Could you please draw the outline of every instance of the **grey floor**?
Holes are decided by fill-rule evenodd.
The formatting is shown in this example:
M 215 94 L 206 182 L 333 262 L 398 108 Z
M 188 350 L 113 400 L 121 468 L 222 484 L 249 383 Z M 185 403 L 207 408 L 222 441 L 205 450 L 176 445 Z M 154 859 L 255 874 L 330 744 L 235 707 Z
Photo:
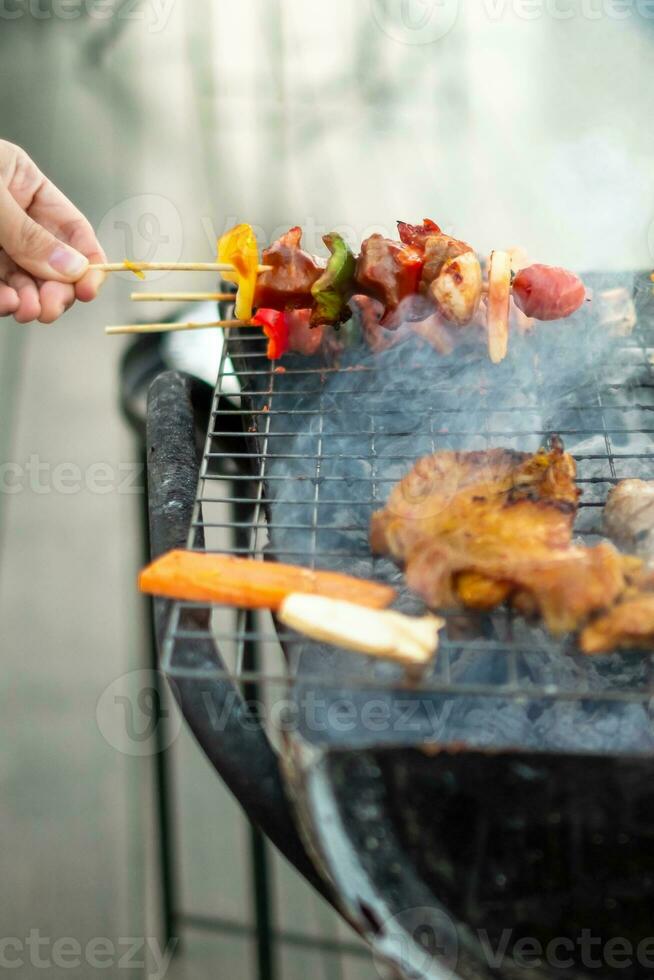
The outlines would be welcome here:
M 582 266 L 634 267 L 652 262 L 651 23 L 488 17 L 467 4 L 450 30 L 433 43 L 415 43 L 394 24 L 344 0 L 320 8 L 303 0 L 177 3 L 141 3 L 139 21 L 130 2 L 108 20 L 20 17 L 0 20 L 0 136 L 22 144 L 90 216 L 112 256 L 210 258 L 214 236 L 235 220 L 253 220 L 267 239 L 284 223 L 309 225 L 309 246 L 334 224 L 360 238 L 373 224 L 428 214 L 486 248 L 520 242 L 538 259 Z M 139 495 L 127 492 L 120 479 L 136 459 L 134 442 L 117 411 L 117 376 L 123 343 L 103 338 L 102 325 L 134 317 L 128 298 L 133 284 L 117 276 L 93 306 L 76 308 L 56 327 L 0 325 L 0 462 L 20 466 L 20 490 L 0 493 L 0 648 L 4 685 L 0 771 L 1 861 L 0 938 L 30 936 L 118 939 L 159 936 L 151 761 L 120 752 L 120 726 L 99 724 L 95 712 L 103 691 L 144 662 L 144 607 L 133 587 L 140 554 Z M 245 821 L 183 729 L 174 746 L 182 851 L 182 899 L 187 912 L 222 915 L 245 927 L 251 924 Z M 249 937 L 192 934 L 167 975 L 178 980 L 254 976 Z M 274 865 L 279 926 L 315 936 L 348 937 L 329 910 L 279 861 Z M 367 978 L 378 976 L 369 960 L 354 956 L 326 957 L 285 945 L 280 952 L 283 977 Z M 156 976 L 149 966 L 103 970 L 104 976 Z M 107 493 L 88 482 L 98 463 L 111 475 Z M 50 976 L 92 975 L 87 963 L 76 969 L 51 967 Z M 27 958 L 14 977 L 35 975 Z M 165 289 L 189 287 L 168 276 Z

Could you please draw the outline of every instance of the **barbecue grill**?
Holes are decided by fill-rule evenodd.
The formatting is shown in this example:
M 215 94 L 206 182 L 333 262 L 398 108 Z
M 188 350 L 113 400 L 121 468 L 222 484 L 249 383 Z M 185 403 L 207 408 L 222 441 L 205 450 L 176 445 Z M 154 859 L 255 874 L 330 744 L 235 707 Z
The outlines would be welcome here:
M 652 973 L 642 941 L 651 935 L 650 905 L 654 891 L 654 808 L 648 774 L 654 744 L 652 655 L 639 651 L 589 659 L 504 609 L 489 615 L 451 613 L 436 662 L 418 682 L 393 665 L 373 661 L 315 643 L 276 625 L 270 615 L 180 602 L 158 604 L 163 668 L 202 746 L 251 816 L 291 860 L 402 975 L 479 977 L 490 973 L 583 976 L 620 967 L 622 977 Z M 654 395 L 651 284 L 646 276 L 585 276 L 597 296 L 607 287 L 633 290 L 639 321 L 626 337 L 584 309 L 568 323 L 542 325 L 534 335 L 513 338 L 509 359 L 493 367 L 473 339 L 445 359 L 417 340 L 373 356 L 359 347 L 344 354 L 337 365 L 290 355 L 277 367 L 266 359 L 264 338 L 240 328 L 226 334 L 197 486 L 191 389 L 178 374 L 156 383 L 150 398 L 151 525 L 155 552 L 177 545 L 190 518 L 187 547 L 334 569 L 390 582 L 399 590 L 398 609 L 422 612 L 392 561 L 371 554 L 366 537 L 370 516 L 419 456 L 442 449 L 481 449 L 501 446 L 532 452 L 556 435 L 576 459 L 582 496 L 576 531 L 588 544 L 599 539 L 602 506 L 609 488 L 623 477 L 654 478 Z M 614 952 L 617 938 L 632 944 L 631 963 Z

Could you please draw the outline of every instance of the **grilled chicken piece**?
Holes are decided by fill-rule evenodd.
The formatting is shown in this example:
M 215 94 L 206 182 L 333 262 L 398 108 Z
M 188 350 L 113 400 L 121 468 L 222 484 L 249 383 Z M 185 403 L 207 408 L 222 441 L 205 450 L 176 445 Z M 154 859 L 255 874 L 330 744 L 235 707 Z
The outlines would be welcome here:
M 311 288 L 324 271 L 312 256 L 301 248 L 302 230 L 297 225 L 287 232 L 262 253 L 263 264 L 272 266 L 272 269 L 259 275 L 255 293 L 255 306 L 280 310 L 311 308 L 313 303 Z
M 618 547 L 650 560 L 654 560 L 654 481 L 646 481 L 639 479 L 627 479 L 621 481 L 612 488 L 608 496 L 603 515 L 604 531 Z
M 449 259 L 443 266 L 438 276 L 431 285 L 429 292 L 441 314 L 448 320 L 460 326 L 467 324 L 473 319 L 480 303 L 482 292 L 482 276 L 480 263 L 474 252 L 468 251 L 455 258 Z
M 480 263 L 470 245 L 462 241 L 454 239 L 443 233 L 428 234 L 425 227 L 422 236 L 424 264 L 420 281 L 420 292 L 432 300 L 443 317 L 460 326 L 469 323 L 473 318 L 478 308 L 482 293 L 482 275 Z M 400 235 L 404 231 L 400 227 Z
M 501 449 L 477 452 L 442 452 L 422 459 L 392 491 L 386 507 L 372 516 L 370 541 L 373 552 L 388 553 L 405 564 L 407 583 L 431 606 L 446 608 L 464 604 L 486 610 L 511 597 L 522 611 L 541 615 L 552 632 L 561 633 L 581 626 L 591 613 L 607 609 L 625 587 L 624 558 L 607 543 L 591 548 L 572 546 L 571 539 L 579 492 L 575 484 L 575 461 L 558 445 L 551 450 L 530 454 Z
M 609 493 L 603 516 L 604 532 L 619 546 L 634 553 L 650 563 L 644 566 L 638 558 L 625 557 L 625 562 L 632 562 L 629 574 L 630 587 L 620 603 L 588 625 L 581 634 L 580 645 L 585 654 L 604 653 L 619 648 L 645 648 L 654 646 L 654 571 L 651 566 L 654 559 L 654 481 L 627 479 L 618 483 Z
M 439 275 L 447 262 L 469 252 L 474 254 L 471 246 L 463 241 L 455 239 L 441 232 L 426 236 L 424 240 L 423 251 L 424 263 L 420 283 L 420 293 L 428 293 L 432 285 Z
M 608 612 L 591 623 L 581 632 L 580 645 L 583 652 L 589 654 L 605 653 L 620 648 L 651 648 L 654 644 L 654 592 L 635 592 L 635 594 L 621 602 Z

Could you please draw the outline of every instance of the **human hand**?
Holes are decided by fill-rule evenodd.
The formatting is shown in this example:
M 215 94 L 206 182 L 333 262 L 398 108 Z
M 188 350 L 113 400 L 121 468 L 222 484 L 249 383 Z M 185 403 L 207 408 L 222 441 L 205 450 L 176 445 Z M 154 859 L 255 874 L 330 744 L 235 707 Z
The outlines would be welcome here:
M 0 140 L 0 317 L 12 315 L 17 322 L 26 323 L 37 320 L 45 324 L 53 323 L 77 300 L 88 302 L 95 298 L 105 277 L 100 271 L 88 271 L 89 262 L 104 262 L 106 258 L 87 219 L 39 169 L 22 149 L 8 142 Z

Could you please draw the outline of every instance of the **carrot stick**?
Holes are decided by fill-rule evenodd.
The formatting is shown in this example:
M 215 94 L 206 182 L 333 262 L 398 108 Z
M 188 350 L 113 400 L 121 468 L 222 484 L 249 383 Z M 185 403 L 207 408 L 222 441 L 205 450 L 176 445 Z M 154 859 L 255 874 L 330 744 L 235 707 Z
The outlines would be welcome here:
M 378 609 L 388 606 L 396 595 L 392 587 L 334 572 L 307 569 L 303 567 L 216 554 L 177 550 L 162 556 L 142 571 L 139 578 L 139 588 L 144 593 L 191 601 L 204 601 L 241 607 L 277 610 L 286 596 L 292 593 L 314 594 L 347 601 Z

